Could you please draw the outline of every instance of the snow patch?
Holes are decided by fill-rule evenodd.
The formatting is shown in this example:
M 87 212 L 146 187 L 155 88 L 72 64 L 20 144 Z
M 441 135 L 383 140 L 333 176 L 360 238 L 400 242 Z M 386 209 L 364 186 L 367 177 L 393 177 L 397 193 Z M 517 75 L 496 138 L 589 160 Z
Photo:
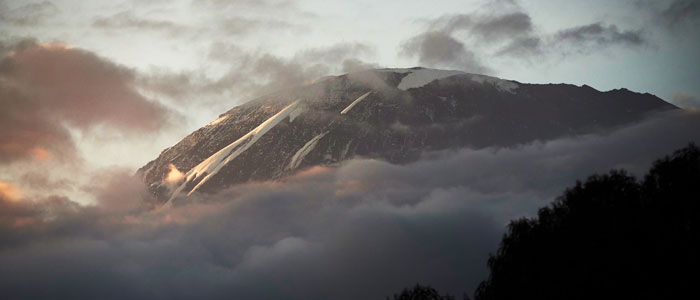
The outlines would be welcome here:
M 231 116 L 229 115 L 221 115 L 220 117 L 210 123 L 206 125 L 205 126 L 205 127 L 209 127 L 217 124 L 229 118 Z
M 328 130 L 316 136 L 310 140 L 303 146 L 298 150 L 292 158 L 288 166 L 288 170 L 293 170 L 297 168 L 301 163 L 306 156 L 314 149 L 320 139 L 324 137 L 328 132 Z
M 347 155 L 349 151 L 350 146 L 353 141 L 351 138 L 345 146 L 340 155 L 339 159 L 340 161 L 344 160 Z
M 360 102 L 372 93 L 372 91 L 371 91 L 369 92 L 368 92 L 359 97 L 355 100 L 349 105 L 344 109 L 342 110 L 340 114 L 345 114 L 357 104 Z
M 462 74 L 468 74 L 471 80 L 482 84 L 487 83 L 493 84 L 499 91 L 509 92 L 514 94 L 519 85 L 513 81 L 505 80 L 490 76 L 475 74 L 470 74 L 456 70 L 441 70 L 433 69 L 416 68 L 412 69 L 381 69 L 381 72 L 410 73 L 404 77 L 397 87 L 399 90 L 406 90 L 413 88 L 421 87 L 435 80 Z
M 402 123 L 397 120 L 395 122 L 390 125 L 390 128 L 395 131 L 403 132 L 407 132 L 411 129 L 410 128 L 409 126 Z
M 289 121 L 290 123 L 294 121 L 303 111 L 303 107 L 299 106 L 298 105 L 289 115 Z
M 204 178 L 186 195 L 190 195 L 217 173 L 227 164 L 249 148 L 262 136 L 286 118 L 290 116 L 293 111 L 297 108 L 300 100 L 296 100 L 271 117 L 254 129 L 234 142 L 223 148 L 190 170 L 185 175 L 185 181 L 173 193 L 165 206 L 171 206 L 174 198 L 184 189 L 186 185 L 204 175 Z
M 416 69 L 402 68 L 386 68 L 384 69 L 379 69 L 379 71 L 386 72 L 402 73 L 406 73 L 414 71 Z
M 406 75 L 399 84 L 397 88 L 401 90 L 407 90 L 411 88 L 415 88 L 423 86 L 435 80 L 455 75 L 466 74 L 462 71 L 450 70 L 422 69 L 416 69 L 414 70 L 409 70 L 410 74 Z
M 475 82 L 482 84 L 486 82 L 494 85 L 497 90 L 515 94 L 515 90 L 520 86 L 518 84 L 512 81 L 500 79 L 499 78 L 483 75 L 474 74 L 470 74 L 470 79 Z

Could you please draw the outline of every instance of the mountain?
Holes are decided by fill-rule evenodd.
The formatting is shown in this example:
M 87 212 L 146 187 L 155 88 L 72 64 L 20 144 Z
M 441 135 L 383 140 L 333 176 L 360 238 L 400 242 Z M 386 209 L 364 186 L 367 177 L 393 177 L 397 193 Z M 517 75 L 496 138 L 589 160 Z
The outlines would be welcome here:
M 458 71 L 413 68 L 409 69 L 379 69 L 328 77 L 311 84 L 260 97 L 221 114 L 218 119 L 192 133 L 173 146 L 164 150 L 159 157 L 137 171 L 148 186 L 156 202 L 169 204 L 194 192 L 214 192 L 228 186 L 253 180 L 274 180 L 314 165 L 334 165 L 354 157 L 376 158 L 399 164 L 415 161 L 425 152 L 453 148 L 508 147 L 537 140 L 544 141 L 566 136 L 600 132 L 640 120 L 650 113 L 678 108 L 653 95 L 635 93 L 625 89 L 602 92 L 585 85 L 580 87 L 566 84 L 528 84 Z

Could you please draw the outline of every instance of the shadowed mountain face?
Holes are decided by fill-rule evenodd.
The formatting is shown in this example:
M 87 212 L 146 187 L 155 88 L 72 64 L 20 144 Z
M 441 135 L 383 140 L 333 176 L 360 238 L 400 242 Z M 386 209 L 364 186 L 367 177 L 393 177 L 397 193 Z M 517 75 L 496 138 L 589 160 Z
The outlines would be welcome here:
M 259 98 L 230 110 L 211 123 L 189 135 L 175 145 L 164 150 L 156 160 L 150 162 L 138 171 L 158 203 L 170 203 L 193 192 L 214 192 L 227 186 L 252 180 L 274 180 L 308 167 L 318 165 L 333 165 L 353 157 L 376 158 L 399 164 L 415 161 L 426 151 L 465 147 L 480 148 L 493 146 L 506 147 L 539 140 L 549 140 L 565 136 L 600 132 L 639 120 L 653 112 L 677 108 L 650 94 L 639 94 L 624 89 L 602 92 L 587 86 L 580 87 L 563 84 L 526 84 L 462 72 L 414 68 L 410 69 L 380 69 L 325 78 L 319 82 Z M 172 166 L 181 171 L 185 176 L 175 176 Z

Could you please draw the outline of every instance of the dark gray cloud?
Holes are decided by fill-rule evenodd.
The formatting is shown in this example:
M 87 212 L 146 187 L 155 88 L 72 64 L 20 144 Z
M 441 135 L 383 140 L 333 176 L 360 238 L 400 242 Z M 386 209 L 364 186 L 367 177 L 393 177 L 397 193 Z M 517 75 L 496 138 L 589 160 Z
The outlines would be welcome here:
M 438 52 L 446 47 L 437 47 L 434 51 L 430 45 L 430 37 L 442 37 L 447 42 L 442 44 L 451 46 L 455 49 L 451 52 L 453 60 L 445 59 L 444 64 L 461 67 L 466 66 L 472 66 L 477 62 L 473 59 L 484 50 L 484 45 L 492 45 L 498 49 L 494 52 L 498 55 L 512 55 L 516 56 L 537 54 L 541 52 L 542 43 L 541 38 L 535 33 L 531 18 L 514 3 L 508 2 L 500 2 L 489 8 L 490 13 L 479 13 L 450 15 L 444 16 L 428 22 L 428 31 L 411 39 L 404 44 L 402 50 L 406 52 L 407 46 L 415 46 L 418 40 L 426 42 L 426 51 L 408 51 L 417 55 L 421 62 L 421 55 L 438 59 L 442 56 L 429 55 L 433 52 Z M 471 45 L 478 45 L 477 49 L 472 49 L 466 53 L 454 54 L 460 52 L 459 48 L 466 48 L 464 42 L 458 40 L 455 36 L 465 37 L 467 42 Z M 484 71 L 488 69 L 480 64 L 474 69 Z M 462 60 L 455 61 L 454 57 L 458 57 Z M 504 12 L 506 13 L 494 14 L 494 12 Z
M 406 41 L 402 44 L 402 53 L 412 57 L 417 57 L 420 64 L 427 67 L 440 67 L 452 69 L 456 68 L 462 70 L 475 73 L 488 73 L 489 71 L 485 66 L 478 61 L 476 54 L 465 47 L 465 45 L 448 34 L 440 31 L 428 31 L 412 38 Z
M 643 11 L 651 14 L 652 20 L 655 24 L 673 32 L 694 27 L 700 25 L 700 2 L 696 0 L 683 0 L 661 1 L 637 0 L 635 3 L 636 7 Z
M 42 25 L 51 17 L 59 11 L 58 7 L 48 1 L 42 1 L 44 2 L 29 3 L 12 8 L 7 7 L 5 3 L 0 3 L 0 24 L 4 23 L 19 26 L 29 26 Z
M 515 36 L 529 35 L 533 30 L 533 25 L 530 16 L 523 12 L 520 11 L 501 15 L 459 14 L 461 15 L 444 16 L 432 21 L 430 25 L 431 29 L 448 33 L 452 33 L 461 30 L 465 31 L 484 42 L 489 42 L 512 38 Z
M 612 47 L 620 47 L 635 48 L 645 46 L 649 44 L 642 30 L 620 30 L 615 24 L 605 24 L 599 22 L 590 24 L 563 29 L 559 30 L 552 34 L 544 34 L 531 32 L 520 36 L 515 35 L 502 46 L 496 53 L 499 55 L 503 55 L 522 58 L 540 55 L 561 56 L 565 56 L 571 54 L 588 54 L 603 50 Z
M 306 299 L 311 298 L 356 299 L 382 298 L 418 281 L 452 293 L 472 292 L 478 281 L 485 278 L 487 253 L 495 249 L 508 219 L 533 214 L 575 181 L 594 172 L 604 172 L 612 168 L 625 168 L 640 176 L 655 159 L 700 138 L 700 114 L 691 112 L 669 112 L 604 135 L 586 135 L 507 148 L 467 149 L 427 153 L 418 162 L 406 165 L 393 165 L 377 160 L 355 159 L 337 168 L 314 167 L 280 182 L 264 182 L 241 185 L 214 195 L 194 195 L 190 202 L 166 210 L 144 211 L 133 208 L 109 208 L 122 201 L 140 197 L 142 187 L 122 171 L 105 172 L 87 189 L 107 206 L 77 206 L 65 197 L 53 196 L 37 199 L 11 199 L 0 191 L 0 292 L 7 297 L 28 299 L 51 297 L 108 298 Z M 132 191 L 120 195 L 119 190 Z
M 615 25 L 607 25 L 600 23 L 591 24 L 565 29 L 558 32 L 554 35 L 554 42 L 557 44 L 564 44 L 569 46 L 582 47 L 592 44 L 598 47 L 604 47 L 612 45 L 637 46 L 645 44 L 645 40 L 642 35 L 641 31 L 622 31 Z
M 0 162 L 5 163 L 22 158 L 69 158 L 75 150 L 69 128 L 86 131 L 99 127 L 104 127 L 126 133 L 143 133 L 159 129 L 167 123 L 170 113 L 167 109 L 137 92 L 133 87 L 135 76 L 134 71 L 113 63 L 90 52 L 58 44 L 41 44 L 31 41 L 23 41 L 7 48 L 0 62 L 0 123 L 4 133 L 0 136 Z
M 532 30 L 532 23 L 529 15 L 522 12 L 513 13 L 499 16 L 488 17 L 475 24 L 472 30 L 473 33 L 480 35 L 483 40 L 509 38 L 518 35 L 529 34 Z
M 697 24 L 700 19 L 700 2 L 696 0 L 676 0 L 671 3 L 666 9 L 662 10 L 660 16 L 665 20 L 668 25 L 673 27 L 682 25 L 686 23 L 693 23 Z
M 517 38 L 512 40 L 497 51 L 496 54 L 499 55 L 517 57 L 527 57 L 527 56 L 543 54 L 544 52 L 543 43 L 540 37 L 532 36 L 527 37 Z
M 620 30 L 615 24 L 604 24 L 600 22 L 558 30 L 550 34 L 537 31 L 529 14 L 514 1 L 498 1 L 485 6 L 485 10 L 467 14 L 447 15 L 427 21 L 426 31 L 411 38 L 402 44 L 402 52 L 417 57 L 419 62 L 444 67 L 462 68 L 475 65 L 475 57 L 485 58 L 490 56 L 511 57 L 521 59 L 525 58 L 549 56 L 564 56 L 570 54 L 587 54 L 614 46 L 637 47 L 649 44 L 641 30 Z M 476 69 L 489 70 L 484 64 L 479 64 Z

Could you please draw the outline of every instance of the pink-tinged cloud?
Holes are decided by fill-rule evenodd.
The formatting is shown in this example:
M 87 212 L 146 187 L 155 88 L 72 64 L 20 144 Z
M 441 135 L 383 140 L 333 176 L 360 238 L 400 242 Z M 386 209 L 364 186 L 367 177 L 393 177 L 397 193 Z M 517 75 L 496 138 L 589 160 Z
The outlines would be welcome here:
M 54 157 L 65 158 L 75 151 L 68 127 L 86 132 L 98 126 L 127 133 L 141 133 L 159 129 L 166 123 L 170 112 L 165 107 L 145 97 L 134 89 L 135 71 L 118 65 L 85 50 L 54 44 L 40 44 L 25 41 L 16 45 L 0 59 L 0 126 L 3 130 L 0 140 L 0 163 L 7 162 L 20 158 L 49 159 Z
M 18 187 L 10 183 L 2 181 L 0 181 L 0 200 L 18 201 L 22 198 L 20 190 Z

